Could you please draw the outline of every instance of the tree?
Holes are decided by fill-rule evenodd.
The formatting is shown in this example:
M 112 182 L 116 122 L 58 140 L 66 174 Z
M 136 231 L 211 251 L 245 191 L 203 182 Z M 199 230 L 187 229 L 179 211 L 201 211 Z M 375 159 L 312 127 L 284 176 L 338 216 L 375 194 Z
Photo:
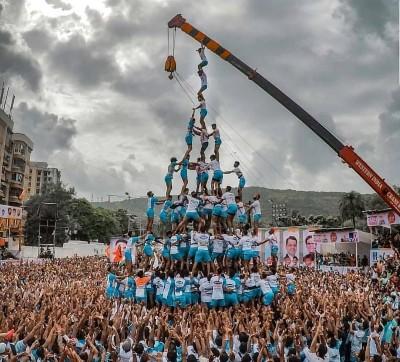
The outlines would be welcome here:
M 364 203 L 361 194 L 354 191 L 352 191 L 343 195 L 340 201 L 339 206 L 340 214 L 343 221 L 351 219 L 354 228 L 356 228 L 356 217 L 363 217 Z
M 73 188 L 67 189 L 62 185 L 57 185 L 49 186 L 44 194 L 36 196 L 27 201 L 26 205 L 26 209 L 28 213 L 27 220 L 25 227 L 27 237 L 26 241 L 28 245 L 37 245 L 38 241 L 39 217 L 39 207 L 44 203 L 56 203 L 58 211 L 57 226 L 55 233 L 56 245 L 62 245 L 68 238 L 66 231 L 70 230 L 78 240 L 90 241 L 97 240 L 101 242 L 107 242 L 112 235 L 120 235 L 124 232 L 122 228 L 124 212 L 120 211 L 116 213 L 110 210 L 93 207 L 90 202 L 83 198 L 75 198 L 75 192 Z M 127 221 L 126 220 L 124 230 L 126 230 Z
M 67 208 L 74 196 L 75 190 L 72 188 L 67 189 L 61 184 L 54 185 L 50 185 L 46 188 L 46 192 L 44 194 L 35 196 L 28 200 L 25 204 L 27 215 L 27 220 L 25 226 L 25 232 L 27 236 L 26 241 L 27 245 L 33 245 L 38 243 L 39 213 L 40 206 L 44 203 L 56 203 L 57 205 L 58 216 L 57 223 L 57 228 L 55 232 L 55 236 L 56 244 L 60 245 L 67 240 L 68 237 L 65 231 L 70 227 L 70 222 Z
M 114 215 L 118 223 L 119 230 L 119 234 L 123 234 L 127 233 L 128 229 L 128 224 L 129 218 L 126 209 L 121 209 L 121 208 L 117 210 Z

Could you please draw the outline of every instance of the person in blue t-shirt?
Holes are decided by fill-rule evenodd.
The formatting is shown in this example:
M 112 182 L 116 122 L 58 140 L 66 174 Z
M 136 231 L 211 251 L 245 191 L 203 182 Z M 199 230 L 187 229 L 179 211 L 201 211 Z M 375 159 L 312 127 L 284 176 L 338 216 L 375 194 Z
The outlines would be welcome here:
M 147 218 L 147 222 L 146 231 L 151 232 L 152 230 L 154 220 L 155 210 L 155 206 L 163 203 L 166 200 L 160 200 L 156 197 L 152 191 L 148 191 L 147 194 L 147 208 L 146 212 Z
M 172 190 L 172 184 L 173 176 L 174 172 L 178 172 L 179 171 L 179 167 L 177 168 L 175 168 L 177 164 L 177 159 L 176 157 L 172 157 L 170 160 L 170 163 L 168 167 L 167 174 L 164 179 L 165 180 L 166 188 L 166 198 L 168 198 L 169 197 Z

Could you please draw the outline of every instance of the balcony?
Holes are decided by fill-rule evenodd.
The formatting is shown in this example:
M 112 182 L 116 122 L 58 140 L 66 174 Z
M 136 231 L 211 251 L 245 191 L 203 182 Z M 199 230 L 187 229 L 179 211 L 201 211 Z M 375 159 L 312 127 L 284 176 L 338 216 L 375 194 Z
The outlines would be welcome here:
M 23 182 L 19 181 L 18 181 L 11 179 L 10 182 L 10 187 L 12 188 L 19 189 L 23 189 Z
M 24 161 L 26 160 L 26 156 L 25 152 L 21 152 L 14 150 L 13 157 L 16 159 L 20 159 Z
M 22 204 L 22 202 L 23 201 L 19 200 L 19 197 L 14 195 L 10 195 L 9 198 L 9 202 L 11 206 L 18 206 Z M 13 205 L 14 204 L 16 205 Z
M 12 166 L 12 172 L 16 172 L 19 173 L 24 174 L 25 168 L 25 166 L 21 166 L 23 165 L 13 163 Z

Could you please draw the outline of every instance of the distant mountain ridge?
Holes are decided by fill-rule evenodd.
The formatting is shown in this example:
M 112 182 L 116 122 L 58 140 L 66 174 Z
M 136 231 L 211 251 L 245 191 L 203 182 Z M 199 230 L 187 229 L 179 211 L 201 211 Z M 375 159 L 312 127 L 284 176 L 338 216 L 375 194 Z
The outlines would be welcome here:
M 345 192 L 328 192 L 287 190 L 271 189 L 259 187 L 249 187 L 244 189 L 243 202 L 251 200 L 254 193 L 261 193 L 261 206 L 264 217 L 264 221 L 269 222 L 273 219 L 271 217 L 272 209 L 272 203 L 286 203 L 289 215 L 292 210 L 298 210 L 302 216 L 316 215 L 335 216 L 339 215 L 339 201 Z M 110 202 L 93 202 L 92 204 L 97 207 L 116 210 L 119 209 L 127 209 L 129 213 L 135 214 L 144 218 L 147 206 L 147 197 L 126 200 Z M 364 194 L 363 198 L 367 206 L 373 196 L 372 194 Z M 160 210 L 160 205 L 156 210 Z M 174 195 L 174 200 L 177 198 Z

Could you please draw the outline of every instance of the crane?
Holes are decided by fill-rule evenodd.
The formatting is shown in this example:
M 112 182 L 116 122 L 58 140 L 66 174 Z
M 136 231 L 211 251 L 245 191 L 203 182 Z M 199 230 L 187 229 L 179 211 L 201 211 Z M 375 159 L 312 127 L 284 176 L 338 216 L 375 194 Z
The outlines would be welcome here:
M 294 115 L 318 136 L 337 153 L 339 157 L 363 179 L 385 202 L 389 206 L 400 215 L 400 197 L 390 185 L 382 178 L 356 153 L 351 145 L 345 145 L 334 135 L 305 110 L 273 84 L 252 68 L 246 64 L 221 45 L 187 22 L 185 18 L 179 13 L 168 22 L 168 28 L 179 28 L 184 32 L 202 44 L 221 58 L 229 63 L 246 76 L 276 100 Z M 169 55 L 165 65 L 165 70 L 171 73 L 175 71 L 176 67 L 176 63 L 173 55 Z

